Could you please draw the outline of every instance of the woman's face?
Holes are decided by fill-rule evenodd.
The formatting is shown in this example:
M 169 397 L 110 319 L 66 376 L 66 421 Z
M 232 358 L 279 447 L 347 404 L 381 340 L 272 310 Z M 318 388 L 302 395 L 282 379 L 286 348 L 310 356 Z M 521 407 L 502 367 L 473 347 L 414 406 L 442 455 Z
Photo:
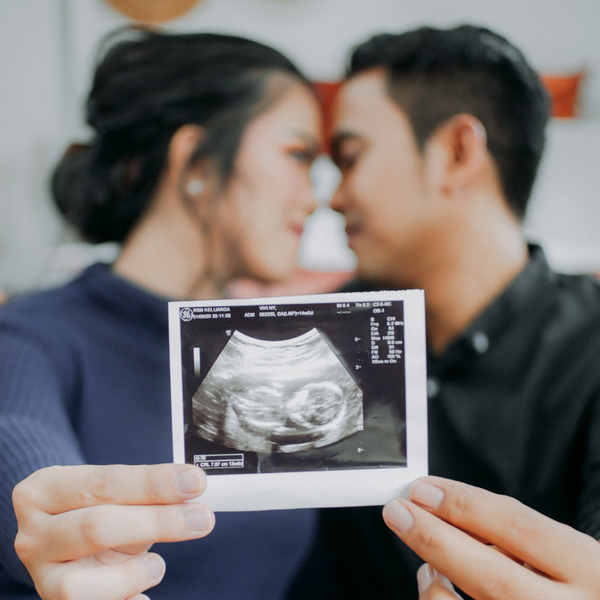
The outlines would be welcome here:
M 321 114 L 314 96 L 302 83 L 292 81 L 266 111 L 249 123 L 242 137 L 232 177 L 219 201 L 220 206 L 217 227 L 219 241 L 224 242 L 225 253 L 231 277 L 248 277 L 267 282 L 278 281 L 291 274 L 294 267 L 305 220 L 316 207 L 310 179 L 310 167 L 321 146 Z

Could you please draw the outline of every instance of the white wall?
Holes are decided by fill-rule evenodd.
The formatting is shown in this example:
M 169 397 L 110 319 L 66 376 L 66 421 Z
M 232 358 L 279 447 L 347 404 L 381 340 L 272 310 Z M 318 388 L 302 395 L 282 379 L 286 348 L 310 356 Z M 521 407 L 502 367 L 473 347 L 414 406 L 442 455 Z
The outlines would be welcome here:
M 589 71 L 582 109 L 586 116 L 600 117 L 600 5 L 597 0 L 574 0 L 570 2 L 554 0 L 505 0 L 501 2 L 494 0 L 418 0 L 203 0 L 190 12 L 167 26 L 170 31 L 219 31 L 242 35 L 262 40 L 282 50 L 292 58 L 312 77 L 318 79 L 335 79 L 341 75 L 348 49 L 373 34 L 384 31 L 397 31 L 422 25 L 449 26 L 467 22 L 488 26 L 507 37 L 522 49 L 535 68 L 550 72 L 570 72 L 585 68 Z M 73 49 L 77 49 L 75 78 L 78 84 L 87 80 L 95 44 L 99 36 L 125 21 L 101 0 L 66 0 L 70 17 L 70 31 L 74 38 Z
M 49 171 L 67 141 L 88 136 L 82 119 L 82 104 L 88 87 L 98 41 L 103 35 L 128 21 L 101 0 L 0 0 L 0 231 L 0 288 L 19 290 L 52 282 L 49 264 L 69 267 L 70 253 L 53 251 L 57 244 L 71 239 L 56 217 L 49 200 L 46 183 Z M 503 34 L 522 48 L 536 69 L 547 72 L 568 72 L 585 68 L 588 72 L 581 109 L 585 119 L 600 119 L 600 2 L 596 0 L 574 0 L 570 3 L 545 0 L 506 0 L 502 3 L 490 0 L 422 0 L 409 2 L 398 0 L 204 0 L 185 16 L 166 27 L 175 31 L 216 31 L 234 33 L 265 41 L 286 52 L 314 79 L 336 79 L 341 75 L 348 48 L 379 31 L 396 31 L 425 24 L 445 26 L 468 22 L 486 25 Z M 327 257 L 331 268 L 352 264 L 347 255 L 336 244 L 325 252 L 302 252 L 308 265 L 316 254 Z M 315 237 L 334 230 L 341 241 L 339 222 L 322 210 Z M 589 186 L 589 202 L 597 201 L 600 188 L 595 178 Z M 569 195 L 580 197 L 576 184 Z M 589 175 L 582 166 L 577 177 Z M 572 175 L 564 172 L 567 188 Z
M 531 240 L 541 242 L 551 263 L 557 270 L 565 272 L 600 272 L 600 119 L 556 120 L 550 123 L 547 132 L 547 148 L 542 161 L 534 190 L 528 207 L 525 231 Z
M 0 6 L 0 287 L 21 287 L 35 282 L 45 268 L 48 257 L 46 250 L 60 237 L 60 226 L 47 196 L 47 174 L 65 141 L 64 100 L 62 74 L 61 29 L 60 15 L 57 2 L 27 0 L 16 2 L 1 0 Z

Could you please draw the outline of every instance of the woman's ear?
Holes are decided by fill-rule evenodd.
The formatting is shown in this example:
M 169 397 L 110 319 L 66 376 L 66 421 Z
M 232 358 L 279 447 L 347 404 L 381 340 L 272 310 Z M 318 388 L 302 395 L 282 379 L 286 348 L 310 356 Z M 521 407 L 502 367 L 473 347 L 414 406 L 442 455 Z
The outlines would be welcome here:
M 173 135 L 169 143 L 167 159 L 167 168 L 165 174 L 163 189 L 168 197 L 178 205 L 189 207 L 194 206 L 194 210 L 198 211 L 199 201 L 212 196 L 214 192 L 214 178 L 210 177 L 206 160 L 190 162 L 192 157 L 202 143 L 206 135 L 205 131 L 201 126 L 193 124 L 186 124 L 178 129 Z
M 192 124 L 186 124 L 179 128 L 173 135 L 169 144 L 167 160 L 169 174 L 177 186 L 179 186 L 188 169 L 191 157 L 205 136 L 205 130 L 198 125 Z
M 487 137 L 485 129 L 480 120 L 469 114 L 459 114 L 443 124 L 434 132 L 427 142 L 424 153 L 426 160 L 428 182 L 445 195 L 449 195 L 478 181 L 487 169 L 490 159 L 487 147 Z

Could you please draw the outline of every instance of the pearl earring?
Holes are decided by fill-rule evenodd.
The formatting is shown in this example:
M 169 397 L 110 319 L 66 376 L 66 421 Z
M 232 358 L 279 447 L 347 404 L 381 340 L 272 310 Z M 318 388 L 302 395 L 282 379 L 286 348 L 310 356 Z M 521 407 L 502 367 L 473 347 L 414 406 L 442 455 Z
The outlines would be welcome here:
M 205 184 L 201 180 L 197 179 L 191 179 L 187 184 L 186 188 L 187 192 L 191 195 L 198 195 L 203 192 L 205 188 Z

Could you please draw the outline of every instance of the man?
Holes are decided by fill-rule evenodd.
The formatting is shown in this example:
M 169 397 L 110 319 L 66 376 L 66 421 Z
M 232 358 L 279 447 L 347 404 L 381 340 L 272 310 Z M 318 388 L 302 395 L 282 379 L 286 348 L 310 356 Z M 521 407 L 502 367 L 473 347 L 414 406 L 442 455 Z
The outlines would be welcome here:
M 592 278 L 559 276 L 551 271 L 540 247 L 528 247 L 520 227 L 544 145 L 544 131 L 548 116 L 548 97 L 521 53 L 503 38 L 485 29 L 467 26 L 445 31 L 424 28 L 400 35 L 377 35 L 354 51 L 345 83 L 338 96 L 334 121 L 333 157 L 344 176 L 331 205 L 346 217 L 349 245 L 357 255 L 359 282 L 353 287 L 420 288 L 425 289 L 428 343 L 429 447 L 430 473 L 517 498 L 529 507 L 598 539 L 600 535 L 600 288 Z M 383 524 L 380 507 L 323 511 L 321 541 L 304 576 L 304 586 L 320 571 L 327 598 L 417 598 L 415 572 L 422 561 Z M 325 581 L 324 572 L 331 567 L 339 573 L 337 582 Z

